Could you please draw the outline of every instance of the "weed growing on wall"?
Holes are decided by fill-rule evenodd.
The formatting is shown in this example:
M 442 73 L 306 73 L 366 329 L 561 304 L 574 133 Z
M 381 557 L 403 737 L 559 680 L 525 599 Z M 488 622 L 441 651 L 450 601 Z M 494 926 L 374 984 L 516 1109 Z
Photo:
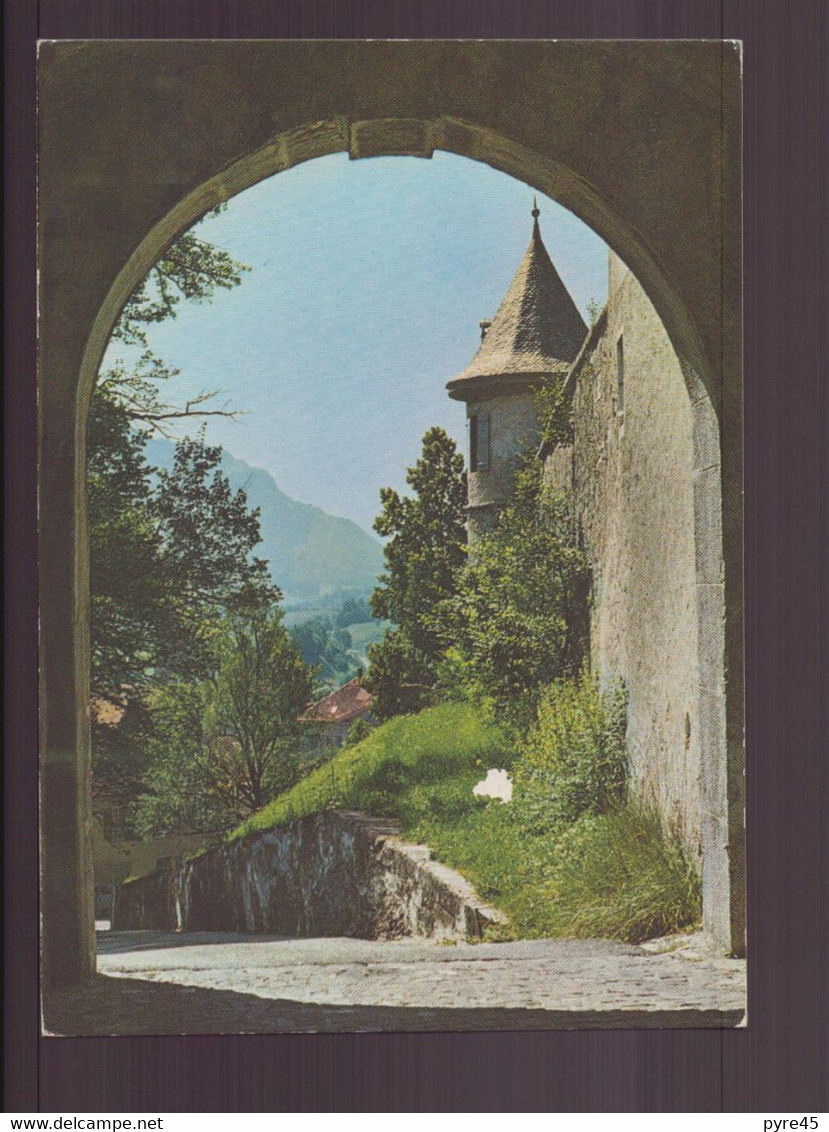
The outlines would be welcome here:
M 534 400 L 540 426 L 542 441 L 551 447 L 572 444 L 574 431 L 572 400 L 565 391 L 565 384 L 559 374 L 548 376 L 536 393 Z

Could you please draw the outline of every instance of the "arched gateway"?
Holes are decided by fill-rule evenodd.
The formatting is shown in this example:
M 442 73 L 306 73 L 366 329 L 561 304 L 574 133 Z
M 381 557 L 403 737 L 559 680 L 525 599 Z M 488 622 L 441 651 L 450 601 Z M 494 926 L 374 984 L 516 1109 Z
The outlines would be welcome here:
M 43 958 L 46 984 L 67 984 L 94 971 L 91 873 L 89 860 L 88 601 L 84 466 L 85 418 L 97 367 L 122 304 L 164 248 L 208 208 L 266 177 L 313 157 L 345 150 L 354 158 L 390 155 L 429 157 L 438 148 L 486 162 L 560 201 L 600 234 L 636 275 L 658 313 L 682 367 L 693 415 L 696 572 L 698 594 L 704 916 L 706 926 L 725 948 L 741 951 L 744 938 L 743 849 L 742 592 L 739 53 L 736 45 L 711 42 L 432 42 L 100 42 L 45 43 L 40 50 L 39 159 L 40 357 L 41 839 Z

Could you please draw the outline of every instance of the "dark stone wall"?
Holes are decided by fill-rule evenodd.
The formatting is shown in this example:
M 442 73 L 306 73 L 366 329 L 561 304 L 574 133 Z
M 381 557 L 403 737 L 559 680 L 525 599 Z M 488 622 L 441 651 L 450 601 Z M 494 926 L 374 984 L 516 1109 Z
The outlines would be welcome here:
M 501 919 L 499 912 L 483 904 L 462 876 L 431 860 L 428 849 L 400 841 L 396 824 L 358 814 L 335 811 L 314 815 L 216 847 L 198 857 L 123 884 L 117 889 L 112 928 L 243 932 L 301 937 L 338 936 L 378 939 L 418 936 L 453 939 L 482 936 L 487 925 Z

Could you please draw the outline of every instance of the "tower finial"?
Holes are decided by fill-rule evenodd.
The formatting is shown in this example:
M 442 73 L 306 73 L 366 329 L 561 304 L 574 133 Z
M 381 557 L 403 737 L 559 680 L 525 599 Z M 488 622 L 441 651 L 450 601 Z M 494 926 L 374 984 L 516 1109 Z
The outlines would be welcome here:
M 540 211 L 537 205 L 537 199 L 534 193 L 533 204 L 533 208 L 531 214 L 536 222 L 540 214 Z

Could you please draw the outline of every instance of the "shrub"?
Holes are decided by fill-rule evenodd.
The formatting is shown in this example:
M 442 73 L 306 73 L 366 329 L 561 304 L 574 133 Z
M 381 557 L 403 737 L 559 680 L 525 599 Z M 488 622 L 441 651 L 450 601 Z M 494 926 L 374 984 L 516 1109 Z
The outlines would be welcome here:
M 586 671 L 576 680 L 556 682 L 546 690 L 540 701 L 537 722 L 531 730 L 515 766 L 514 819 L 535 834 L 553 830 L 562 823 L 572 822 L 584 814 L 599 814 L 623 800 L 627 774 L 627 760 L 625 743 L 626 696 L 621 688 L 603 696 L 595 679 Z
M 350 747 L 355 745 L 369 736 L 374 729 L 371 723 L 365 719 L 358 719 L 351 726 L 342 744 L 345 747 Z
M 450 645 L 436 674 L 441 685 L 455 695 L 459 690 L 491 710 L 494 717 L 523 736 L 535 720 L 541 690 L 553 680 L 577 675 L 583 663 L 588 636 L 590 572 L 586 555 L 581 548 L 571 502 L 564 494 L 544 493 L 539 460 L 529 456 L 517 473 L 509 503 L 500 511 L 493 530 L 476 538 L 466 564 L 457 577 L 457 595 L 444 601 L 434 616 L 443 626 L 443 639 Z
M 373 695 L 372 712 L 379 720 L 386 720 L 398 715 L 409 712 L 418 707 L 421 696 L 415 693 L 428 691 L 434 680 L 435 662 L 414 646 L 403 631 L 397 628 L 387 630 L 382 639 L 368 646 L 369 669 L 363 684 Z
M 548 886 L 549 907 L 548 930 L 553 935 L 579 937 L 607 937 L 633 942 L 670 933 L 698 923 L 701 913 L 701 889 L 698 869 L 675 831 L 666 830 L 655 807 L 637 798 L 603 816 L 582 818 L 558 839 L 552 882 Z
M 633 942 L 687 928 L 699 921 L 701 908 L 700 883 L 696 867 L 677 836 L 665 830 L 655 810 L 634 800 L 604 814 L 586 816 L 554 833 L 530 835 L 511 818 L 511 806 L 475 802 L 465 814 L 447 821 L 442 814 L 426 814 L 406 832 L 431 847 L 436 857 L 466 874 L 480 897 L 493 902 L 510 919 L 506 931 L 518 938 L 571 937 L 601 937 Z

